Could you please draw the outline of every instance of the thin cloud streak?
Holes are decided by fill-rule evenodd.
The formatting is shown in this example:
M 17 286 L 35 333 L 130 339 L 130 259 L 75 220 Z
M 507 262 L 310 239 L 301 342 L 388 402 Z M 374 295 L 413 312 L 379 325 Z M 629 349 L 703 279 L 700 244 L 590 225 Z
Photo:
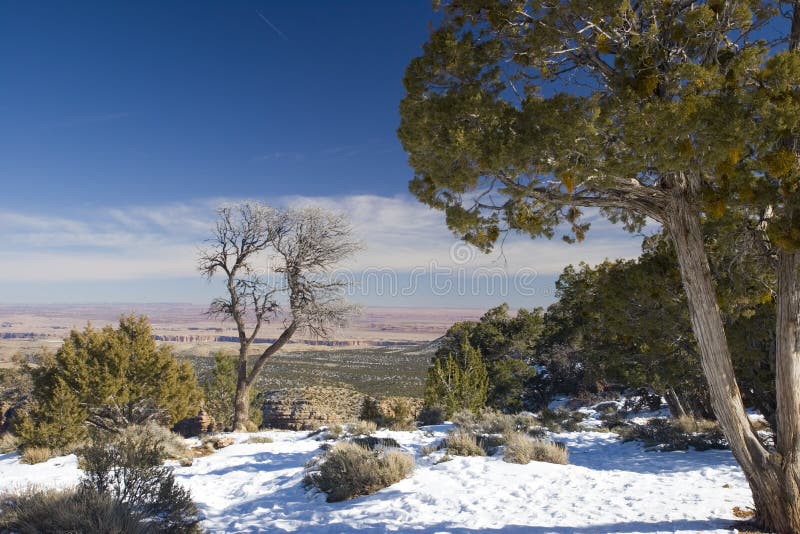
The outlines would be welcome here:
M 0 273 L 5 281 L 35 282 L 144 279 L 153 278 L 198 277 L 195 265 L 197 250 L 211 234 L 214 221 L 214 208 L 224 202 L 234 202 L 238 199 L 205 199 L 192 202 L 145 206 L 115 207 L 71 216 L 8 212 L 0 212 L 0 232 L 8 246 L 0 251 Z M 556 275 L 568 264 L 583 261 L 592 264 L 608 259 L 637 257 L 640 252 L 641 239 L 630 235 L 596 215 L 592 215 L 593 227 L 584 243 L 569 245 L 557 240 L 533 240 L 524 236 L 509 236 L 502 248 L 486 256 L 462 244 L 447 230 L 442 213 L 430 209 L 407 196 L 348 195 L 337 197 L 313 197 L 293 196 L 259 200 L 281 207 L 314 205 L 347 213 L 356 234 L 366 245 L 366 249 L 344 268 L 354 272 L 376 269 L 388 269 L 403 273 L 434 267 L 501 268 L 510 273 L 523 269 L 533 270 L 542 275 Z M 470 260 L 464 264 L 453 257 L 454 246 Z
M 257 15 L 276 33 L 283 39 L 287 42 L 289 40 L 287 36 L 261 13 L 258 11 L 256 11 Z

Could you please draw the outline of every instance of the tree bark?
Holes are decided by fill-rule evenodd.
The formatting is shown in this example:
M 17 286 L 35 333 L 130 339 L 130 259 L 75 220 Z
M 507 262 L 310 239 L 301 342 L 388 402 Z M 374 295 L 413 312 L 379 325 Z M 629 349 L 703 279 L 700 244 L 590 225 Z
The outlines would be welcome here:
M 781 490 L 780 498 L 789 508 L 784 513 L 795 522 L 786 524 L 795 530 L 792 532 L 800 532 L 800 279 L 798 275 L 800 267 L 800 252 L 779 250 L 778 255 L 777 280 L 776 362 L 776 416 L 777 426 L 776 445 L 780 463 Z
M 297 322 L 293 321 L 284 331 L 275 342 L 265 349 L 257 359 L 249 373 L 247 369 L 247 355 L 249 344 L 243 344 L 240 350 L 237 374 L 237 385 L 234 406 L 233 430 L 237 432 L 246 432 L 249 419 L 250 397 L 250 391 L 252 386 L 269 357 L 273 355 L 287 344 L 298 328 Z
M 779 454 L 771 454 L 764 448 L 751 428 L 734 374 L 732 361 L 705 251 L 698 210 L 694 205 L 691 190 L 685 182 L 678 180 L 672 188 L 672 200 L 665 214 L 665 225 L 675 246 L 695 336 L 700 350 L 702 368 L 707 379 L 712 407 L 727 438 L 732 452 L 742 469 L 751 488 L 756 509 L 756 521 L 768 530 L 781 533 L 800 533 L 800 504 L 798 500 L 798 484 L 800 472 L 795 458 L 786 459 Z M 796 352 L 785 370 L 784 397 L 798 394 L 796 376 L 798 362 Z M 797 443 L 797 432 L 785 431 L 781 425 L 782 435 L 796 447 Z M 799 406 L 794 405 L 795 414 L 786 416 L 797 420 Z M 800 300 L 796 300 L 794 314 L 800 307 Z M 794 345 L 796 351 L 798 341 L 795 330 Z
M 237 382 L 234 403 L 233 432 L 243 432 L 247 431 L 246 424 L 249 419 L 249 395 L 250 389 L 248 381 L 247 366 L 247 357 L 248 347 L 244 344 L 240 349 L 237 370 Z

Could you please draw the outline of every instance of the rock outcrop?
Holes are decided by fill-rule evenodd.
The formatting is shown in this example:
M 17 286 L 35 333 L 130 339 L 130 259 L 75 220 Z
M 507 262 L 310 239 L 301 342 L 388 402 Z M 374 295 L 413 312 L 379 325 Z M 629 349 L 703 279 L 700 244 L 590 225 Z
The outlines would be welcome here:
M 199 436 L 213 431 L 215 423 L 214 418 L 212 417 L 203 410 L 201 410 L 196 416 L 179 421 L 173 426 L 172 431 L 177 433 L 186 438 Z
M 353 389 L 322 386 L 310 386 L 301 388 L 290 388 L 267 392 L 264 396 L 262 427 L 295 430 L 314 430 L 322 426 L 350 422 L 358 419 L 366 396 Z

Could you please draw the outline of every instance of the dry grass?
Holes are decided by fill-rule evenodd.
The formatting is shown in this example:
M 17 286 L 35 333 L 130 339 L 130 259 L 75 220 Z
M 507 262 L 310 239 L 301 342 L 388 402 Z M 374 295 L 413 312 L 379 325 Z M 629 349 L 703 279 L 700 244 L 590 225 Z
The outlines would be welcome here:
M 750 519 L 755 517 L 755 511 L 751 508 L 744 508 L 737 506 L 735 506 L 732 511 L 734 516 L 740 519 Z
M 65 532 L 111 532 L 119 534 L 143 534 L 152 531 L 152 526 L 148 525 L 142 516 L 134 512 L 130 506 L 107 495 L 75 490 L 50 490 L 30 489 L 20 493 L 6 494 L 1 497 L 4 512 L 0 518 L 0 530 L 26 534 Z
M 537 421 L 532 415 L 524 414 L 511 415 L 496 411 L 490 410 L 484 410 L 479 414 L 475 414 L 469 411 L 460 411 L 453 416 L 453 422 L 461 428 L 477 434 L 502 434 L 517 431 L 525 431 L 537 425 Z
M 695 419 L 689 416 L 684 416 L 677 419 L 672 422 L 673 427 L 686 434 L 719 432 L 720 428 L 718 422 L 704 419 Z
M 503 454 L 504 461 L 512 463 L 526 464 L 532 461 L 538 461 L 564 465 L 568 463 L 568 454 L 565 446 L 548 441 L 534 439 L 524 434 L 517 432 L 506 435 L 506 444 Z
M 326 439 L 337 439 L 341 437 L 344 433 L 344 427 L 340 424 L 337 423 L 330 426 L 325 430 L 324 435 Z
M 252 436 L 244 443 L 251 444 L 266 444 L 273 443 L 273 439 L 267 436 Z
M 357 436 L 365 435 L 368 436 L 377 431 L 377 424 L 372 421 L 363 420 L 359 420 L 352 423 L 347 424 L 347 430 L 349 434 Z
M 4 432 L 0 437 L 0 453 L 4 454 L 16 451 L 19 447 L 20 443 L 18 438 L 13 434 L 9 432 Z
M 150 441 L 156 443 L 163 451 L 163 455 L 164 459 L 180 460 L 189 457 L 190 455 L 185 439 L 181 436 L 158 424 L 153 422 L 149 422 L 143 425 L 132 425 L 122 430 L 119 435 L 119 440 L 130 440 L 135 443 L 141 443 L 145 441 Z
M 771 430 L 769 422 L 764 419 L 759 417 L 760 418 L 751 418 L 750 421 L 751 428 L 755 431 L 767 431 Z
M 486 452 L 483 447 L 479 444 L 477 436 L 475 434 L 459 428 L 451 432 L 446 439 L 446 445 L 448 454 L 456 456 L 485 456 Z
M 372 451 L 362 446 L 342 441 L 326 453 L 318 470 L 307 472 L 306 483 L 313 485 L 328 495 L 328 503 L 351 499 L 358 496 L 371 494 L 405 478 L 413 471 L 414 461 L 411 456 L 395 451 Z
M 36 464 L 45 462 L 56 455 L 52 449 L 45 447 L 26 447 L 22 452 L 20 458 L 20 462 L 24 464 Z

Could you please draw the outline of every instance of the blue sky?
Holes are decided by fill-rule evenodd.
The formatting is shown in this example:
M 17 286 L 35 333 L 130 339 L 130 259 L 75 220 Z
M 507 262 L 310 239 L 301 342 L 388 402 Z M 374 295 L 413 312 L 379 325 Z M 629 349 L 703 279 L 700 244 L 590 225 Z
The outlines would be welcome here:
M 438 213 L 428 211 L 405 193 L 412 174 L 395 133 L 405 65 L 419 52 L 434 14 L 427 0 L 392 2 L 0 2 L 0 213 L 0 302 L 206 301 L 217 290 L 200 280 L 193 266 L 195 250 L 209 230 L 214 206 L 224 200 L 252 198 L 276 205 L 310 202 L 348 211 L 368 248 L 351 269 L 390 269 L 406 280 L 417 266 L 446 265 L 455 242 Z M 567 262 L 636 255 L 640 243 L 603 223 L 599 231 L 580 247 L 511 239 L 503 256 L 476 256 L 470 267 L 535 270 L 539 295 L 437 295 L 422 289 L 410 296 L 359 295 L 354 299 L 371 304 L 487 307 L 507 299 L 516 305 L 538 305 L 552 300 L 552 280 Z

